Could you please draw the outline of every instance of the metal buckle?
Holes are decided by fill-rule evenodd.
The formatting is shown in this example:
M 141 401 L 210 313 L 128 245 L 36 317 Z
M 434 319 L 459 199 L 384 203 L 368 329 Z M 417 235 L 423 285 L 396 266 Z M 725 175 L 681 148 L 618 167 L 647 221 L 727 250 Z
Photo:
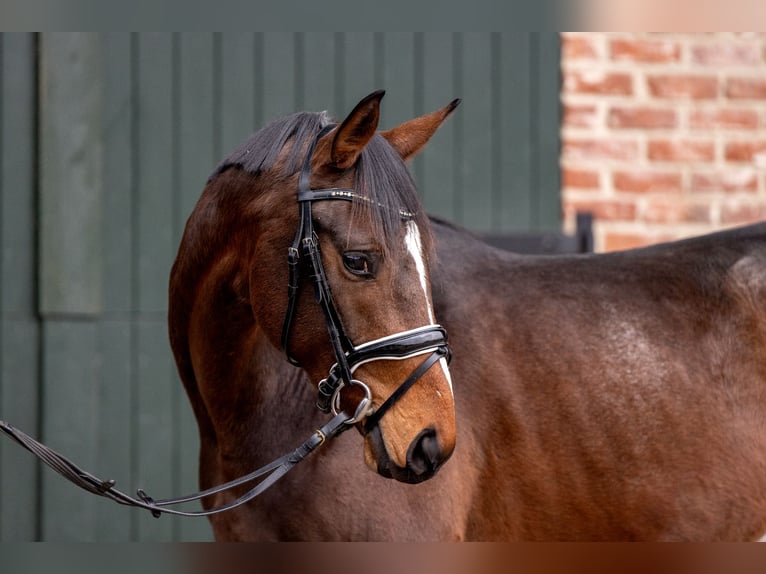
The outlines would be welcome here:
M 351 425 L 360 421 L 369 415 L 373 407 L 370 388 L 365 384 L 357 379 L 351 379 L 350 384 L 359 386 L 363 388 L 365 396 L 360 401 L 352 417 L 345 421 L 345 424 Z M 337 415 L 341 412 L 340 405 L 340 392 L 347 384 L 342 381 L 333 394 L 331 401 L 331 410 L 333 415 Z

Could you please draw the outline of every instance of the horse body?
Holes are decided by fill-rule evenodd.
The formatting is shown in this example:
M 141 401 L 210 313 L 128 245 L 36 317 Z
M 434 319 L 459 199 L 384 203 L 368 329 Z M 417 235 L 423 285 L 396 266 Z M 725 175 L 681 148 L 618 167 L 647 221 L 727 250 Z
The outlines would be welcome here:
M 766 528 L 766 224 L 624 253 L 559 257 L 520 256 L 496 250 L 454 226 L 432 220 L 436 256 L 429 260 L 433 314 L 450 334 L 456 436 L 454 455 L 424 482 L 409 484 L 380 477 L 369 468 L 387 469 L 398 423 L 412 426 L 443 381 L 438 371 L 411 390 L 376 439 L 364 431 L 365 465 L 358 433 L 349 431 L 328 444 L 256 500 L 211 519 L 218 540 L 711 540 L 758 539 Z M 272 228 L 267 223 L 280 205 L 269 197 L 252 200 L 276 182 L 235 167 L 221 173 L 209 184 L 189 222 L 171 277 L 169 322 L 172 348 L 201 431 L 200 482 L 203 489 L 237 477 L 285 453 L 328 418 L 315 409 L 314 383 L 332 359 L 326 347 L 302 354 L 304 362 L 318 360 L 305 371 L 290 365 L 276 343 L 287 275 L 280 260 L 298 222 L 298 213 L 282 205 L 289 215 Z M 304 350 L 324 334 L 304 292 L 291 345 Z M 240 493 L 220 493 L 205 503 L 209 508 L 232 500 Z M 447 404 L 440 416 L 446 420 L 438 436 L 449 435 L 452 411 Z M 384 382 L 388 361 L 364 374 Z M 325 224 L 335 215 L 335 205 L 318 211 Z M 395 139 L 400 152 L 421 146 L 401 141 L 401 130 Z M 279 253 L 271 264 L 257 254 Z
M 436 226 L 440 261 L 432 271 L 437 315 L 449 329 L 455 357 L 451 368 L 457 384 L 458 427 L 469 426 L 481 450 L 470 457 L 481 469 L 466 536 L 472 539 L 594 540 L 621 539 L 684 539 L 689 540 L 756 539 L 766 531 L 766 298 L 766 225 L 624 253 L 561 257 L 517 257 L 466 239 L 462 233 Z

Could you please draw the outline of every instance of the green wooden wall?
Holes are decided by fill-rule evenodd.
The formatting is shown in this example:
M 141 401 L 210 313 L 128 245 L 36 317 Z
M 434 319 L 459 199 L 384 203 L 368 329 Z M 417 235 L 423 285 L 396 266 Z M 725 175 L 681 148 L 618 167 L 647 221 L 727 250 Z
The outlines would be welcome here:
M 184 224 L 211 170 L 221 157 L 269 119 L 300 109 L 329 110 L 341 117 L 366 93 L 385 87 L 381 127 L 387 128 L 460 97 L 465 101 L 412 166 L 428 211 L 481 231 L 552 230 L 560 228 L 558 152 L 559 100 L 559 45 L 555 33 L 321 33 L 0 34 L 0 417 L 29 432 L 103 478 L 115 478 L 123 490 L 142 486 L 158 498 L 196 490 L 197 429 L 173 365 L 166 333 L 167 278 Z M 0 540 L 113 541 L 138 540 L 206 540 L 212 537 L 206 520 L 160 518 L 119 506 L 75 489 L 8 440 L 0 436 Z

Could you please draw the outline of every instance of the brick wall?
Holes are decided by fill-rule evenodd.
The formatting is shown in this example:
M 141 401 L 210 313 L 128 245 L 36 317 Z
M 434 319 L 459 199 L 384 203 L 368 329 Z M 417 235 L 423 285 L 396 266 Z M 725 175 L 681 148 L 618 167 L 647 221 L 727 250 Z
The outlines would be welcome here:
M 572 230 L 576 210 L 590 210 L 596 215 L 596 250 L 603 251 L 628 248 L 697 234 L 766 219 L 766 33 L 655 34 L 637 33 L 566 33 L 562 35 L 563 112 L 561 161 L 565 228 Z

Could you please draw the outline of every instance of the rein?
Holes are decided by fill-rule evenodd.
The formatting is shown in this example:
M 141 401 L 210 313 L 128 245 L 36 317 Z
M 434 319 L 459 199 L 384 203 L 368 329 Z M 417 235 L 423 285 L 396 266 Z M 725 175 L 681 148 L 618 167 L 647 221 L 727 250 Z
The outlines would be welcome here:
M 103 480 L 84 470 L 62 455 L 39 442 L 4 421 L 0 421 L 0 429 L 27 450 L 31 452 L 52 469 L 77 486 L 93 494 L 107 498 L 119 504 L 149 510 L 156 519 L 163 514 L 194 517 L 214 515 L 237 507 L 253 499 L 271 486 L 324 442 L 347 429 L 348 414 L 342 412 L 337 415 L 324 426 L 317 430 L 303 443 L 299 447 L 266 465 L 244 476 L 223 484 L 185 496 L 156 500 L 146 494 L 144 490 L 137 489 L 137 499 L 117 489 L 113 479 Z M 260 483 L 234 501 L 208 510 L 196 511 L 183 511 L 169 507 L 202 499 L 250 482 L 267 474 Z
M 365 419 L 363 430 L 368 433 L 385 414 L 427 370 L 443 357 L 450 358 L 446 331 L 440 325 L 430 325 L 390 335 L 355 347 L 346 334 L 334 303 L 322 262 L 318 239 L 313 227 L 311 208 L 312 202 L 322 200 L 368 200 L 353 190 L 336 188 L 314 190 L 310 188 L 310 163 L 317 141 L 335 127 L 331 125 L 324 127 L 309 146 L 300 175 L 297 199 L 300 207 L 300 223 L 293 244 L 288 250 L 289 281 L 288 286 L 288 302 L 281 340 L 288 359 L 293 365 L 299 365 L 288 352 L 288 342 L 300 287 L 300 272 L 303 265 L 307 266 L 314 281 L 315 297 L 323 312 L 330 340 L 336 360 L 327 377 L 319 382 L 317 407 L 324 412 L 332 412 L 333 418 L 292 451 L 242 477 L 190 495 L 156 500 L 139 488 L 135 498 L 117 489 L 115 480 L 103 480 L 84 470 L 70 460 L 4 421 L 0 421 L 0 430 L 55 471 L 77 486 L 93 494 L 107 498 L 119 504 L 149 510 L 156 519 L 165 514 L 184 516 L 209 516 L 230 510 L 248 502 L 266 490 L 322 444 Z M 370 388 L 364 383 L 353 378 L 354 370 L 365 363 L 377 360 L 400 360 L 431 353 L 424 361 L 376 410 L 373 405 Z M 232 502 L 203 511 L 187 511 L 170 508 L 177 505 L 203 499 L 264 477 L 261 482 Z M 351 417 L 340 408 L 340 391 L 351 384 L 362 387 L 364 396 Z M 411 218 L 412 214 L 400 212 L 403 218 Z

